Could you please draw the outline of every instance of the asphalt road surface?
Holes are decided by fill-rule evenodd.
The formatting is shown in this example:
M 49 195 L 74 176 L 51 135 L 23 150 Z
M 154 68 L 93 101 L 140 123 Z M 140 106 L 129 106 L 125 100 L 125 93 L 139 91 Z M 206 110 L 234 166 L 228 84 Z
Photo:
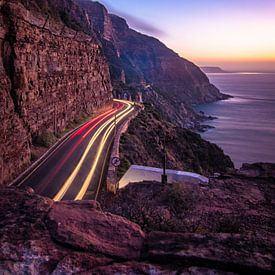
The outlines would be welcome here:
M 71 200 L 94 199 L 99 189 L 101 183 L 108 154 L 108 150 L 112 141 L 116 127 L 118 127 L 124 122 L 134 109 L 133 103 L 121 100 L 114 100 L 113 108 L 88 122 L 83 126 L 75 131 L 50 153 L 37 167 L 24 177 L 18 185 L 23 187 L 26 186 L 32 187 L 38 194 L 52 198 L 56 201 L 65 200 Z

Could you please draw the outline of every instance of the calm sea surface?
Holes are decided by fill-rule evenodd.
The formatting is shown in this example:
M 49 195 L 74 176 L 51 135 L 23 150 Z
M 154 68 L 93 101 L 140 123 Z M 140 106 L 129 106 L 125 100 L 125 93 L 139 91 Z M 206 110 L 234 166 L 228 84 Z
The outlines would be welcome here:
M 194 109 L 202 111 L 209 115 L 217 117 L 218 119 L 204 123 L 216 127 L 202 134 L 202 137 L 220 146 L 231 158 L 238 169 L 244 162 L 250 163 L 257 162 L 271 162 L 275 163 L 275 74 L 208 74 L 210 81 L 218 87 L 221 92 L 234 96 L 234 98 L 227 100 L 198 106 Z

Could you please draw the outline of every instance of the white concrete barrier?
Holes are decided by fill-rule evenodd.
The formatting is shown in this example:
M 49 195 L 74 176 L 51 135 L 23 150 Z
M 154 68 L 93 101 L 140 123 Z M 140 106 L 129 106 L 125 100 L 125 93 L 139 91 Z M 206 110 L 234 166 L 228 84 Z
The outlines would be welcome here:
M 161 176 L 164 171 L 160 168 L 148 167 L 146 166 L 132 165 L 124 175 L 119 182 L 119 188 L 122 188 L 133 182 L 154 181 L 161 182 Z M 167 169 L 166 172 L 168 180 L 168 183 L 181 183 L 202 184 L 208 184 L 209 180 L 208 178 L 196 173 L 181 171 Z

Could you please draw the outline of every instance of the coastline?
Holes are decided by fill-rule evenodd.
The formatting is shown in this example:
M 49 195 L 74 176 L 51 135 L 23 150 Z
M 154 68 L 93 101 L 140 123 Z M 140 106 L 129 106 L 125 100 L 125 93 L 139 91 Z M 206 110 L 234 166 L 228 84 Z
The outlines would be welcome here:
M 194 130 L 198 133 L 206 140 L 216 144 L 224 150 L 226 154 L 230 156 L 236 166 L 239 167 L 246 162 L 250 163 L 257 162 L 275 162 L 274 158 L 270 152 L 275 145 L 272 139 L 275 130 L 273 125 L 275 120 L 274 103 L 274 81 L 272 73 L 258 73 L 256 74 L 236 73 L 234 74 L 208 74 L 210 81 L 222 91 L 230 95 L 230 97 L 226 99 L 207 104 L 193 105 L 193 109 L 201 118 L 200 125 Z M 208 119 L 214 117 L 217 119 Z
M 235 97 L 233 95 L 221 93 L 224 97 L 223 99 L 219 99 L 211 102 L 199 104 L 193 104 L 192 106 L 192 110 L 197 114 L 199 118 L 197 122 L 198 122 L 193 129 L 195 133 L 203 133 L 211 129 L 214 129 L 215 127 L 211 125 L 205 124 L 207 121 L 211 121 L 219 119 L 217 116 L 214 116 L 210 114 L 207 114 L 203 111 L 199 110 L 200 106 L 202 106 L 215 103 L 215 102 L 226 101 L 231 99 Z

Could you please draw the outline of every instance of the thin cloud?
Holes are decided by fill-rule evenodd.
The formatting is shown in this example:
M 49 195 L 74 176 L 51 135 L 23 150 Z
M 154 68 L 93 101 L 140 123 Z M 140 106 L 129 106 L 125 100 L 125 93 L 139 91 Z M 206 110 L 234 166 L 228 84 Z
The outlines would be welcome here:
M 104 0 L 100 0 L 100 1 L 108 10 L 110 12 L 117 15 L 122 17 L 122 18 L 126 19 L 127 23 L 134 29 L 138 30 L 147 34 L 160 37 L 164 36 L 167 34 L 165 32 L 161 30 L 147 22 L 137 17 L 130 14 L 119 11 L 113 8 L 108 2 Z

